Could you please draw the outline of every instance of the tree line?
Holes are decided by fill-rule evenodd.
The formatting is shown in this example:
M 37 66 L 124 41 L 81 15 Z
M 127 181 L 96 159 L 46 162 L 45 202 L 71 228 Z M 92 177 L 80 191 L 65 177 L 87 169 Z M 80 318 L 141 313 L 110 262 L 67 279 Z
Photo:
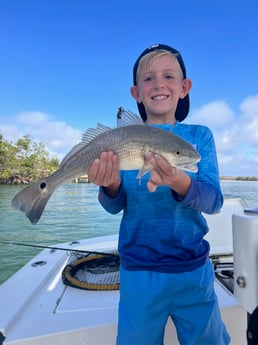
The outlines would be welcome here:
M 5 183 L 9 184 L 14 183 L 27 183 L 35 181 L 52 173 L 59 168 L 59 162 L 57 158 L 50 158 L 49 154 L 44 143 L 40 142 L 40 143 L 35 142 L 29 135 L 25 135 L 17 140 L 15 143 L 6 141 L 0 132 L 0 183 Z

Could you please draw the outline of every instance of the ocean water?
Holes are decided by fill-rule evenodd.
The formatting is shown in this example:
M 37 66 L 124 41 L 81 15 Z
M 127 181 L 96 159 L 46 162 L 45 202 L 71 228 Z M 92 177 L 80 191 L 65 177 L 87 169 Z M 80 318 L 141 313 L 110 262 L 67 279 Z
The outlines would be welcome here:
M 104 211 L 97 201 L 98 189 L 94 184 L 76 184 L 72 183 L 61 186 L 50 199 L 40 220 L 35 226 L 31 224 L 22 212 L 12 209 L 10 204 L 13 197 L 23 186 L 12 186 L 0 185 L 0 241 L 19 242 L 46 246 L 86 238 L 118 233 L 121 215 L 111 215 Z M 42 249 L 28 247 L 0 244 L 0 284 L 38 253 Z M 250 207 L 258 206 L 258 182 L 252 181 L 221 181 L 224 198 L 240 197 L 244 199 Z

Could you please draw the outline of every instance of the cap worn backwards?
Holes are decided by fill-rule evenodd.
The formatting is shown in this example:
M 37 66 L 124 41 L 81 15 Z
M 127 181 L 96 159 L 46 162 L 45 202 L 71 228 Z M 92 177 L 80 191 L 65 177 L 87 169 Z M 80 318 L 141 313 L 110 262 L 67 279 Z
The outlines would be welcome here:
M 167 45 L 163 44 L 155 44 L 144 50 L 138 58 L 135 63 L 133 67 L 133 82 L 135 86 L 136 84 L 136 78 L 138 66 L 140 61 L 142 57 L 153 51 L 158 50 L 164 50 L 168 51 L 174 55 L 178 61 L 183 73 L 183 77 L 186 78 L 186 69 L 181 55 L 178 50 L 175 49 Z M 182 122 L 187 116 L 189 112 L 190 104 L 189 94 L 187 94 L 183 99 L 179 99 L 176 110 L 175 117 L 177 121 Z M 147 120 L 147 116 L 143 103 L 137 103 L 138 108 L 141 118 L 145 121 Z

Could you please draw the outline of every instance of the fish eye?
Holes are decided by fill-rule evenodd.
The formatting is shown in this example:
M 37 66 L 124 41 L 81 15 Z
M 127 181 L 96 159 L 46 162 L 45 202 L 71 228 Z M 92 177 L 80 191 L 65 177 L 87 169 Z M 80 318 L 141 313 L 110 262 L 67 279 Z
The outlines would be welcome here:
M 181 155 L 181 151 L 175 151 L 175 155 L 178 157 L 182 156 Z

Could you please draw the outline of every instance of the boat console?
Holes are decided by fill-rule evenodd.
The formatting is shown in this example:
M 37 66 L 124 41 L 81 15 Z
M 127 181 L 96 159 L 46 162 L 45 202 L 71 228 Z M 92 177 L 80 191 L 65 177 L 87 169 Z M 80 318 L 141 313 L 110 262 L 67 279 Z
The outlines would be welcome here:
M 247 337 L 248 345 L 258 345 L 258 271 L 257 267 L 258 259 L 258 208 L 247 208 L 243 211 L 233 215 L 232 219 L 233 233 L 234 270 L 234 293 L 239 303 L 248 313 L 248 322 Z

